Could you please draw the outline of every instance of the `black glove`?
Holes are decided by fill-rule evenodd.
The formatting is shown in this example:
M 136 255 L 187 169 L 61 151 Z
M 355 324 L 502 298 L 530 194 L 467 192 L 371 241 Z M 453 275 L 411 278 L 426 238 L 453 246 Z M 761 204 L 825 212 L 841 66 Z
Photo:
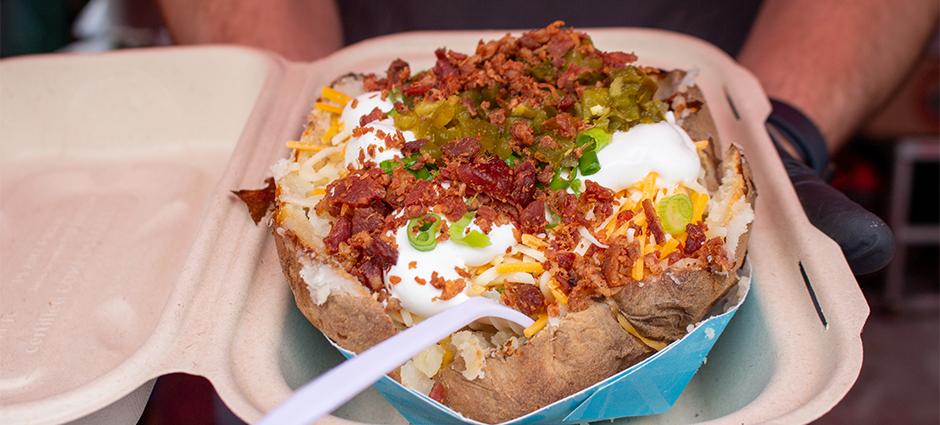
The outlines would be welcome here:
M 838 243 L 853 272 L 860 275 L 877 271 L 887 265 L 894 255 L 895 243 L 892 231 L 882 220 L 829 185 L 820 177 L 826 170 L 828 159 L 824 138 L 816 126 L 804 115 L 793 107 L 776 100 L 771 100 L 773 111 L 768 120 L 768 125 L 778 132 L 771 132 L 779 154 L 806 214 L 813 225 Z M 788 143 L 798 151 L 804 161 L 797 159 L 781 148 L 781 143 Z

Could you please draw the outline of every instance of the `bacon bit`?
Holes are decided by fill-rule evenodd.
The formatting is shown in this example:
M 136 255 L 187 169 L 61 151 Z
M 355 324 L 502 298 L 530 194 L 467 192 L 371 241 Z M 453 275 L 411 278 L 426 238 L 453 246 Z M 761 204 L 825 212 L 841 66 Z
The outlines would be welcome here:
M 414 154 L 419 152 L 420 148 L 429 141 L 426 139 L 419 139 L 414 141 L 404 142 L 402 149 L 402 154 L 406 156 L 410 156 Z
M 515 308 L 523 313 L 531 316 L 545 311 L 545 305 L 544 298 L 539 288 L 533 285 L 521 284 L 508 286 L 501 295 L 501 299 L 505 305 Z
M 276 196 L 276 186 L 273 178 L 267 178 L 265 181 L 266 185 L 263 189 L 249 190 L 245 189 L 231 192 L 235 195 L 245 204 L 254 223 L 257 225 L 266 214 L 267 212 L 274 204 Z
M 467 278 L 468 278 L 472 277 L 471 273 L 466 270 L 466 269 L 459 267 L 454 267 L 455 272 L 462 277 Z
M 534 137 L 532 128 L 524 121 L 515 121 L 511 127 L 511 135 L 514 141 L 518 142 L 521 146 L 531 146 L 534 142 Z
M 505 110 L 501 109 L 496 110 L 488 114 L 488 120 L 493 124 L 498 126 L 502 126 L 505 122 L 506 116 Z
M 461 279 L 449 280 L 443 281 L 443 288 L 441 296 L 437 299 L 444 301 L 449 300 L 453 298 L 457 295 L 462 292 L 466 285 L 465 280 L 461 278 Z
M 465 160 L 469 160 L 478 154 L 481 150 L 481 146 L 479 138 L 475 137 L 466 137 L 464 138 L 458 139 L 445 144 L 441 147 L 441 151 L 444 157 L 445 158 L 452 161 Z
M 512 169 L 513 177 L 513 182 L 511 195 L 509 200 L 518 207 L 526 207 L 533 200 L 536 188 L 535 184 L 537 171 L 535 167 L 534 162 L 530 159 L 526 159 Z
M 324 208 L 334 216 L 338 215 L 342 206 L 357 207 L 368 206 L 372 201 L 384 199 L 385 189 L 382 182 L 387 176 L 379 169 L 374 169 L 359 170 L 342 179 L 334 181 L 328 185 L 327 194 L 317 206 L 317 211 L 321 213 Z
M 612 52 L 602 53 L 602 57 L 605 64 L 613 68 L 619 68 L 624 67 L 628 63 L 635 62 L 637 58 L 635 54 L 631 53 L 627 53 L 619 51 Z
M 386 72 L 386 77 L 389 84 L 393 86 L 410 79 L 410 67 L 407 62 L 397 57 L 389 66 Z
M 650 199 L 647 198 L 642 201 L 643 210 L 647 221 L 649 234 L 653 235 L 657 243 L 661 243 L 665 242 L 665 235 L 658 217 Z
M 445 280 L 435 271 L 433 271 L 431 275 L 431 279 L 430 280 L 431 286 L 437 289 L 442 289 L 444 288 Z
M 702 247 L 705 241 L 704 224 L 699 224 L 689 223 L 686 227 L 686 233 L 687 235 L 685 245 L 683 251 L 686 255 L 690 255 L 694 253 Z
M 444 386 L 440 383 L 436 382 L 432 387 L 428 395 L 431 399 L 443 404 L 444 402 L 445 390 Z
M 415 277 L 414 279 L 416 283 L 417 283 L 420 285 L 424 285 L 428 282 L 424 279 L 419 277 Z
M 546 223 L 545 214 L 545 205 L 543 200 L 539 199 L 531 202 L 522 212 L 520 216 L 521 231 L 528 233 L 539 233 L 543 231 Z
M 416 269 L 417 263 L 416 261 L 412 261 L 408 263 L 408 268 L 411 269 Z
M 401 278 L 400 277 L 395 275 L 391 275 L 390 277 L 389 275 L 389 280 L 393 285 L 397 284 L 401 282 Z
M 368 233 L 378 233 L 379 228 L 384 224 L 384 219 L 383 215 L 371 208 L 355 208 L 352 213 L 351 219 L 352 225 L 351 233 L 354 234 L 364 231 Z
M 387 114 L 377 107 L 376 107 L 366 115 L 362 116 L 359 121 L 359 126 L 365 126 L 371 122 L 381 120 L 387 118 Z
M 493 158 L 488 161 L 472 165 L 468 164 L 462 164 L 456 168 L 457 176 L 460 181 L 465 183 L 477 193 L 485 193 L 498 199 L 504 201 L 508 201 L 511 194 L 512 186 L 512 171 L 505 162 L 498 158 Z
M 327 236 L 323 240 L 325 246 L 328 252 L 333 253 L 337 252 L 340 244 L 347 241 L 352 236 L 352 223 L 347 217 L 339 217 L 333 224 Z

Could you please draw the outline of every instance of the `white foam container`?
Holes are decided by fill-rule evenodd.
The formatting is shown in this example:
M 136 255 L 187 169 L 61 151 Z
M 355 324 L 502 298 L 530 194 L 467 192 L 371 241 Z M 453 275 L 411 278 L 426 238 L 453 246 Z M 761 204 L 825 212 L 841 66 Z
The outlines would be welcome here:
M 348 71 L 380 71 L 397 56 L 411 62 L 414 70 L 431 65 L 437 46 L 472 52 L 478 39 L 499 37 L 503 32 L 423 32 L 371 39 L 312 63 L 291 63 L 267 53 L 235 47 L 171 48 L 76 56 L 39 56 L 0 61 L 0 391 L 0 423 L 51 424 L 78 420 L 87 423 L 129 423 L 137 420 L 156 377 L 177 371 L 208 377 L 227 406 L 246 421 L 256 421 L 298 387 L 342 358 L 295 308 L 267 229 L 254 225 L 228 190 L 261 186 L 273 161 L 287 154 L 284 141 L 296 138 L 321 85 Z M 762 126 L 770 106 L 756 79 L 713 46 L 686 36 L 650 29 L 588 29 L 600 49 L 635 51 L 644 65 L 699 70 L 697 81 L 712 112 L 721 142 L 741 145 L 752 167 L 759 198 L 749 249 L 755 283 L 748 298 L 676 405 L 667 414 L 617 421 L 624 423 L 709 423 L 808 422 L 824 414 L 842 398 L 856 380 L 862 361 L 861 329 L 870 311 L 837 245 L 809 224 Z M 372 389 L 321 421 L 326 424 L 403 422 L 402 418 Z

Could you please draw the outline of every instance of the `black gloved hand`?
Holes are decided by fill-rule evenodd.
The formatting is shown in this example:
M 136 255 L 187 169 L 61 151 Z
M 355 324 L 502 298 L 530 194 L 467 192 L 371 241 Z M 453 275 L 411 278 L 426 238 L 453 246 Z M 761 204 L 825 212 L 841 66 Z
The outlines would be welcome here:
M 826 183 L 820 176 L 827 167 L 828 157 L 823 136 L 811 121 L 798 111 L 783 102 L 772 100 L 773 112 L 767 123 L 780 133 L 771 133 L 782 161 L 808 218 L 812 224 L 839 244 L 854 274 L 866 274 L 879 270 L 888 264 L 894 255 L 895 243 L 892 231 L 881 219 Z M 804 157 L 803 161 L 795 158 L 779 145 L 788 142 Z

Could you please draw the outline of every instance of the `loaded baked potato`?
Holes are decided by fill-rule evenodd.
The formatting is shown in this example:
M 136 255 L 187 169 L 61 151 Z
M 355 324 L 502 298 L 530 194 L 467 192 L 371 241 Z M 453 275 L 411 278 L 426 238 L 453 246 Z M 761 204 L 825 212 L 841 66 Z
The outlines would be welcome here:
M 391 375 L 405 385 L 424 393 L 468 417 L 493 423 L 518 417 L 581 390 L 636 363 L 681 337 L 736 283 L 753 214 L 754 192 L 744 158 L 732 145 L 719 160 L 716 134 L 699 93 L 683 74 L 634 65 L 632 53 L 597 51 L 588 36 L 555 23 L 545 28 L 480 44 L 472 55 L 439 48 L 434 68 L 414 73 L 407 62 L 395 60 L 384 75 L 348 75 L 323 88 L 299 140 L 287 142 L 294 152 L 272 168 L 276 182 L 274 233 L 281 263 L 299 308 L 312 324 L 341 346 L 358 353 L 425 318 L 477 295 L 491 298 L 537 319 L 522 335 L 484 327 L 465 328 L 418 355 Z

